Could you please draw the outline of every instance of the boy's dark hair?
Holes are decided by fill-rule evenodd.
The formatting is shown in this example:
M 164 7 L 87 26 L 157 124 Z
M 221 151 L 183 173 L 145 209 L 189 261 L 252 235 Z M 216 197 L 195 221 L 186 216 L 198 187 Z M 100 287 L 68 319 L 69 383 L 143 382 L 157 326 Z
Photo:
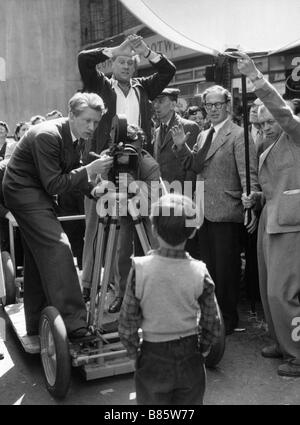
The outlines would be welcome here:
M 196 207 L 193 201 L 189 198 L 185 196 L 177 194 L 169 194 L 163 196 L 152 206 L 151 221 L 159 236 L 169 245 L 176 246 L 180 244 L 189 238 L 197 226 L 197 216 Z

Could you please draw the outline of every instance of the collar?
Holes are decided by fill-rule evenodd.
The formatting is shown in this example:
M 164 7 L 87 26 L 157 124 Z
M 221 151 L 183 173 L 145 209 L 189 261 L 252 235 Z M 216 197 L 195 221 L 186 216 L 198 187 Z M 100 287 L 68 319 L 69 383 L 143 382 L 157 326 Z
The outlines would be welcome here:
M 115 89 L 116 88 L 120 89 L 120 87 L 118 83 L 118 79 L 117 81 L 114 77 L 111 78 L 112 86 Z M 130 87 L 133 87 L 133 83 L 131 78 L 129 82 Z
M 168 128 L 171 121 L 175 115 L 175 111 L 171 116 L 167 122 L 162 122 L 159 124 L 163 124 L 167 126 Z
M 73 143 L 78 140 L 80 139 L 78 137 L 77 139 L 71 130 L 71 128 L 70 126 L 70 130 L 72 141 Z
M 218 123 L 218 124 L 214 126 L 215 131 L 215 135 L 225 124 L 225 123 L 229 121 L 230 120 L 230 116 L 228 116 L 225 120 L 220 123 Z M 211 125 L 210 129 L 212 127 Z
M 156 250 L 156 252 L 157 254 L 164 257 L 176 258 L 180 258 L 183 259 L 188 258 L 188 255 L 185 250 L 180 250 L 169 248 L 161 247 Z

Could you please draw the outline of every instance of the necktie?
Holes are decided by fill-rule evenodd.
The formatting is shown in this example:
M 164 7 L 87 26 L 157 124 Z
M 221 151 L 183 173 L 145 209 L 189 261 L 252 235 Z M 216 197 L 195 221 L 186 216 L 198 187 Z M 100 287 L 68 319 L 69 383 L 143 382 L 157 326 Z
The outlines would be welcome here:
M 84 144 L 84 140 L 82 139 L 78 139 L 73 142 L 73 147 L 74 153 L 80 162 L 82 159 L 82 155 Z
M 193 168 L 196 173 L 200 173 L 203 167 L 204 162 L 206 158 L 208 152 L 210 148 L 215 130 L 214 127 L 211 127 L 208 133 L 204 143 L 202 147 L 198 152 L 195 158 L 194 166 Z
M 163 143 L 164 140 L 166 135 L 167 129 L 167 125 L 162 123 L 161 125 L 160 134 L 160 138 Z

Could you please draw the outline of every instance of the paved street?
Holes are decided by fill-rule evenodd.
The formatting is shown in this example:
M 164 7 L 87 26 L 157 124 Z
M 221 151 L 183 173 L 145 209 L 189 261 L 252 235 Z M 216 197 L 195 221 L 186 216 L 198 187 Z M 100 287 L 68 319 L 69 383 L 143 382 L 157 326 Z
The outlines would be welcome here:
M 236 333 L 227 337 L 227 342 L 224 356 L 217 369 L 207 371 L 207 389 L 205 397 L 205 404 L 212 405 L 256 405 L 261 404 L 270 405 L 283 404 L 300 405 L 300 378 L 289 378 L 279 377 L 276 372 L 279 360 L 262 358 L 260 354 L 261 347 L 269 341 L 260 322 L 247 322 L 247 305 L 243 303 L 240 307 L 242 320 L 241 325 L 247 328 L 245 332 Z M 40 362 L 39 355 L 31 355 L 24 352 L 11 328 L 7 325 L 7 339 L 5 343 L 5 359 L 0 361 L 0 405 L 22 404 L 27 405 L 54 405 L 58 404 L 73 405 L 118 405 L 135 404 L 135 397 L 133 380 L 131 374 L 90 381 L 86 381 L 81 375 L 79 368 L 74 368 L 72 372 L 72 384 L 67 398 L 63 401 L 57 401 L 50 396 L 44 385 L 42 367 Z M 4 313 L 1 308 L 0 316 L 4 318 Z

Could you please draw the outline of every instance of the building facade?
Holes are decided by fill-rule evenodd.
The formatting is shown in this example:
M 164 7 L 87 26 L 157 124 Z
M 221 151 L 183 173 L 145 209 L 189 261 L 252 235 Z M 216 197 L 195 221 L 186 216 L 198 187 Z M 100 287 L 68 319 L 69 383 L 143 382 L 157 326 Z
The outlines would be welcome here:
M 216 58 L 208 55 L 203 55 L 193 50 L 177 45 L 155 33 L 138 20 L 123 6 L 119 0 L 80 0 L 81 16 L 81 48 L 114 46 L 121 43 L 127 34 L 135 32 L 143 36 L 146 42 L 153 50 L 163 53 L 174 62 L 177 68 L 176 74 L 169 86 L 180 88 L 181 94 L 178 102 L 183 110 L 187 105 L 199 104 L 201 100 L 201 94 L 208 87 L 216 82 L 222 84 L 232 91 L 234 102 L 234 110 L 238 111 L 241 100 L 241 79 L 234 61 L 230 62 L 220 80 L 214 81 L 206 81 L 206 67 L 211 66 L 216 63 Z M 256 55 L 255 61 L 258 67 L 275 86 L 281 94 L 288 98 L 300 97 L 300 88 L 291 76 L 296 74 L 298 63 L 300 67 L 300 48 L 269 56 L 261 52 Z M 146 60 L 142 60 L 138 70 L 139 75 L 146 75 L 152 71 Z M 249 81 L 247 86 L 249 103 L 256 97 Z M 108 60 L 100 69 L 109 75 L 111 71 L 111 64 Z
M 80 31 L 80 9 L 79 0 L 1 0 L 0 5 L 0 112 L 0 119 L 8 122 L 12 134 L 18 121 L 28 121 L 32 115 L 43 115 L 54 109 L 60 110 L 63 114 L 67 114 L 67 103 L 69 99 L 81 86 L 77 63 L 77 53 L 81 46 Z

